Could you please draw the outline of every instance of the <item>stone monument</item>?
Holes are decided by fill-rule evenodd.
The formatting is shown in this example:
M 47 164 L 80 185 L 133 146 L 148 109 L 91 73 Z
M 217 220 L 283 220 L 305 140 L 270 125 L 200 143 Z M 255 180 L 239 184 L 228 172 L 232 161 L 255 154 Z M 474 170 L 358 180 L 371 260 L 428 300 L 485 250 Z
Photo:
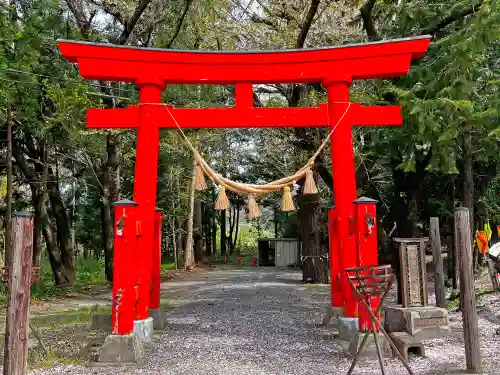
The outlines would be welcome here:
M 400 279 L 397 286 L 401 288 L 402 304 L 385 308 L 385 329 L 391 333 L 399 333 L 394 336 L 401 336 L 401 333 L 407 333 L 410 337 L 406 337 L 405 342 L 414 342 L 415 346 L 422 341 L 442 337 L 451 334 L 448 312 L 446 309 L 432 306 L 428 306 L 428 296 L 425 251 L 428 238 L 395 238 L 394 241 L 399 245 Z

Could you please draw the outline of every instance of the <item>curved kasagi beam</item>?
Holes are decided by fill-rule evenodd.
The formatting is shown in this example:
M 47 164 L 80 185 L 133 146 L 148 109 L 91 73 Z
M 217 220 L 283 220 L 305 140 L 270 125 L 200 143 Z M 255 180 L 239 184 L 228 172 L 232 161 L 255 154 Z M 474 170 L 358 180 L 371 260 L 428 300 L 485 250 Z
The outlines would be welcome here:
M 319 82 L 336 75 L 343 75 L 355 79 L 385 78 L 403 75 L 408 72 L 411 61 L 421 57 L 426 53 L 431 39 L 430 35 L 418 37 L 325 48 L 273 51 L 193 51 L 153 49 L 67 41 L 57 41 L 63 56 L 71 62 L 78 63 L 82 77 L 89 79 L 134 82 L 149 78 L 162 79 L 165 83 L 184 84 L 233 84 L 238 82 L 265 83 L 288 83 Z

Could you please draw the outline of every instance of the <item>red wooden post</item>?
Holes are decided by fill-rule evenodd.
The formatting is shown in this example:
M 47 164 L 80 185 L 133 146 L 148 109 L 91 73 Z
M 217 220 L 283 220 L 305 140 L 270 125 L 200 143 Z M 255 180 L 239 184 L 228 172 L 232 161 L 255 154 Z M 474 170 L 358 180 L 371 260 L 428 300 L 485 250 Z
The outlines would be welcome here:
M 7 264 L 9 296 L 6 320 L 6 324 L 4 354 L 4 374 L 13 375 L 25 375 L 27 371 L 28 345 L 28 312 L 30 297 L 32 253 L 33 251 L 33 218 L 32 213 L 14 213 L 12 220 L 11 234 L 12 254 L 11 264 Z
M 162 209 L 157 208 L 155 213 L 154 232 L 154 244 L 152 250 L 152 270 L 151 279 L 152 281 L 150 298 L 149 303 L 149 310 L 154 309 L 155 310 L 160 308 L 160 294 L 161 272 L 161 254 L 162 224 Z
M 148 318 L 149 299 L 151 284 L 152 258 L 152 251 L 154 240 L 154 222 L 156 206 L 156 200 L 159 142 L 159 131 L 156 116 L 160 107 L 154 103 L 161 103 L 161 97 L 165 84 L 162 80 L 152 78 L 138 80 L 137 85 L 140 89 L 140 100 L 141 104 L 137 137 L 136 163 L 134 181 L 134 199 L 138 206 L 139 216 L 141 223 L 141 231 L 138 241 L 138 249 L 145 249 L 141 253 L 141 263 L 139 281 L 138 299 L 136 307 L 136 320 L 144 320 Z
M 334 197 L 337 215 L 337 232 L 338 250 L 340 257 L 340 270 L 342 290 L 344 299 L 344 316 L 350 318 L 357 317 L 357 303 L 344 270 L 348 268 L 356 267 L 356 259 L 355 238 L 350 231 L 350 221 L 353 215 L 353 202 L 356 198 L 356 189 L 354 155 L 352 145 L 352 131 L 348 113 L 350 107 L 349 88 L 351 81 L 350 77 L 345 76 L 327 79 L 322 83 L 327 89 L 330 129 L 334 131 L 331 137 L 332 176 L 334 181 L 338 181 L 335 186 Z
M 138 253 L 137 249 L 136 230 L 136 217 L 138 209 L 135 202 L 128 200 L 124 200 L 113 203 L 115 207 L 114 244 L 114 258 L 112 304 L 112 333 L 115 335 L 127 335 L 132 333 L 134 326 L 134 308 L 136 300 L 136 294 L 134 288 L 134 278 L 136 266 L 136 261 Z
M 329 251 L 330 271 L 331 302 L 332 307 L 343 307 L 343 302 L 342 289 L 340 283 L 340 268 L 338 246 L 338 241 L 336 235 L 337 231 L 336 224 L 336 212 L 334 207 L 333 209 L 329 210 L 329 231 L 330 247 Z
M 366 197 L 361 197 L 353 202 L 355 211 L 356 239 L 356 244 L 357 262 L 359 267 L 372 266 L 378 265 L 378 250 L 377 235 L 376 212 L 376 205 L 377 201 Z M 358 305 L 359 315 L 359 329 L 364 332 L 369 332 L 370 328 L 372 324 L 369 312 L 365 308 L 361 301 Z M 375 314 L 379 305 L 380 296 L 373 296 L 371 299 L 371 308 Z

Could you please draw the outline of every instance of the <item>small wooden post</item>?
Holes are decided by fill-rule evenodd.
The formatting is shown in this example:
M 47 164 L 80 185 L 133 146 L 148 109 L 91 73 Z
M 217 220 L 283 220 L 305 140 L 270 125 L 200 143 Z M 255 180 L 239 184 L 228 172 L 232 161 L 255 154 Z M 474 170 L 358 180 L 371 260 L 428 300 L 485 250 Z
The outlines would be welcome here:
M 441 242 L 439 224 L 439 217 L 430 217 L 430 238 L 432 249 L 433 257 L 433 261 L 435 280 L 436 307 L 446 308 L 446 296 L 445 291 L 444 276 L 443 263 L 441 249 Z
M 494 291 L 498 291 L 499 289 L 499 284 L 497 279 L 496 274 L 495 266 L 493 260 L 488 258 L 487 261 L 487 265 L 490 278 L 492 285 L 492 290 Z
M 462 309 L 466 360 L 467 371 L 480 372 L 482 366 L 481 359 L 476 302 L 472 258 L 473 260 L 469 212 L 467 208 L 461 207 L 456 210 L 454 215 L 455 219 L 455 234 L 457 257 L 459 261 L 459 277 L 460 297 Z
M 14 213 L 12 220 L 11 242 L 12 246 L 12 264 L 7 265 L 8 275 L 8 285 L 9 295 L 7 311 L 4 352 L 4 375 L 23 375 L 27 374 L 28 341 L 28 331 L 29 327 L 28 318 L 28 311 L 30 296 L 32 255 L 33 251 L 33 216 L 29 213 Z

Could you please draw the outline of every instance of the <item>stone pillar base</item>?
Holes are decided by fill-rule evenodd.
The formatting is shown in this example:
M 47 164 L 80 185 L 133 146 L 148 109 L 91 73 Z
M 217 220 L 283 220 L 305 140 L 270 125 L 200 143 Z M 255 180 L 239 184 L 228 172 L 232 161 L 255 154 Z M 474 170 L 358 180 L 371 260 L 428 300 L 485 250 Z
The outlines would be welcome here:
M 135 320 L 134 323 L 134 332 L 138 339 L 143 343 L 151 343 L 152 339 L 153 331 L 153 320 L 150 316 L 149 318 L 142 320 Z
M 101 330 L 108 331 L 108 332 L 112 331 L 112 318 L 111 314 L 93 314 L 92 317 L 91 326 L 91 330 Z
M 417 356 L 425 357 L 425 348 L 422 342 L 419 341 L 405 332 L 395 332 L 389 334 L 394 344 L 398 350 L 405 360 L 409 361 L 409 354 L 411 353 Z M 397 353 L 393 353 L 395 357 Z
M 343 316 L 343 307 L 336 307 L 329 305 L 326 308 L 325 314 L 322 322 L 323 326 L 328 326 L 331 321 L 333 327 L 338 329 L 339 327 L 339 318 Z
M 98 352 L 96 360 L 100 364 L 107 365 L 112 365 L 116 364 L 121 365 L 138 363 L 142 358 L 144 354 L 143 346 L 134 333 L 127 335 L 111 335 L 107 336 L 104 343 Z
M 153 319 L 153 329 L 156 330 L 164 330 L 167 326 L 167 324 L 166 309 L 161 307 L 158 309 L 149 309 L 149 317 Z
M 447 309 L 432 306 L 422 307 L 414 307 L 404 308 L 401 306 L 390 306 L 385 309 L 385 322 L 384 324 L 386 331 L 391 333 L 398 332 L 406 332 L 416 340 L 421 341 L 443 337 L 451 334 L 451 331 Z
M 350 342 L 354 338 L 352 337 L 359 334 L 358 318 L 340 317 L 338 318 L 339 328 L 339 339 Z
M 366 333 L 358 331 L 352 334 L 350 341 L 345 341 L 344 348 L 351 356 L 355 356 L 360 346 L 362 341 L 367 334 L 368 336 L 367 342 L 363 351 L 360 355 L 360 358 L 373 358 L 377 360 L 378 356 L 374 339 L 373 333 Z M 383 358 L 392 358 L 393 356 L 392 350 L 389 343 L 385 337 L 382 333 L 377 333 L 377 336 Z

